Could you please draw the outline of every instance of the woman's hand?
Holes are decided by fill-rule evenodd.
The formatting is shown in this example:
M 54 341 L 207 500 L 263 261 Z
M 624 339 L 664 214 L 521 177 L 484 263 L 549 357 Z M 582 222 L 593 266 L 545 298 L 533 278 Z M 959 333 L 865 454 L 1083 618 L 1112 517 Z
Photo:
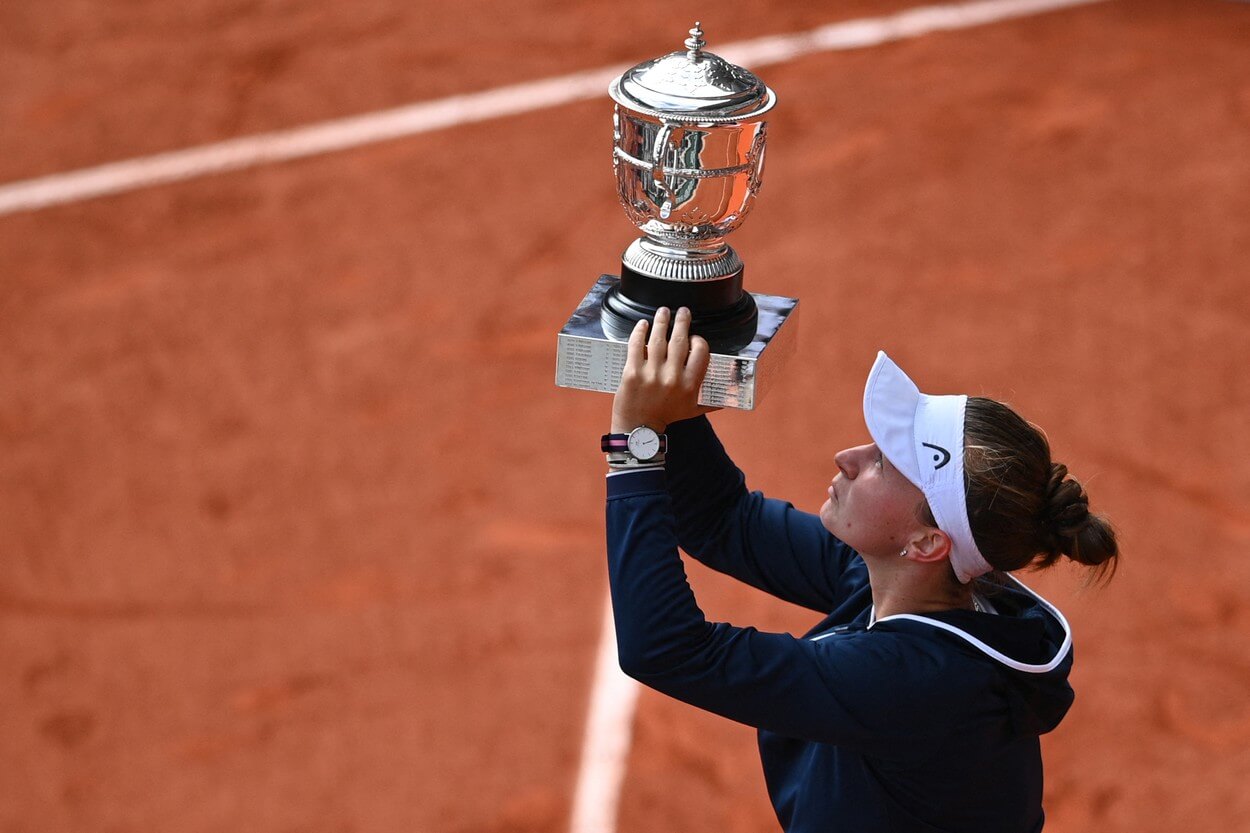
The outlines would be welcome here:
M 689 335 L 691 313 L 685 306 L 677 311 L 670 340 L 665 340 L 671 315 L 668 308 L 662 307 L 656 313 L 653 328 L 644 320 L 639 321 L 630 336 L 626 363 L 613 406 L 611 429 L 613 433 L 626 433 L 644 424 L 662 433 L 668 424 L 715 410 L 698 404 L 698 396 L 709 362 L 710 351 L 705 338 Z

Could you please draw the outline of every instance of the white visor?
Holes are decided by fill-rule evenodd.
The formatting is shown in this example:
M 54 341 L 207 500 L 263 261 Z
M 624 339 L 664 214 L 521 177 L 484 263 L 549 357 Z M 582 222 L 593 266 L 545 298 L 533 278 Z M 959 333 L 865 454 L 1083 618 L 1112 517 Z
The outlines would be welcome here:
M 962 395 L 933 396 L 924 394 L 884 352 L 879 352 L 868 378 L 864 395 L 864 416 L 870 435 L 884 456 L 924 494 L 939 529 L 946 533 L 952 541 L 950 560 L 959 582 L 965 583 L 992 570 L 979 551 L 972 536 L 967 514 L 963 460 L 964 416 L 967 397 Z

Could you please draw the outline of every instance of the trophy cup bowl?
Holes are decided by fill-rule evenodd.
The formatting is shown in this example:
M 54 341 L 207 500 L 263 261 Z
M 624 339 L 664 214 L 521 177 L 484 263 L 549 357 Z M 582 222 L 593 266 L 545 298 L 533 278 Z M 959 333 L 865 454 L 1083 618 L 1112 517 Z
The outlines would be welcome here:
M 615 102 L 613 164 L 619 200 L 629 220 L 643 233 L 622 253 L 620 277 L 603 275 L 561 332 L 557 361 L 557 385 L 615 392 L 624 362 L 624 344 L 639 319 L 651 320 L 659 306 L 691 308 L 693 333 L 706 337 L 713 355 L 700 401 L 709 405 L 752 409 L 764 387 L 760 361 L 765 346 L 779 342 L 783 324 L 796 315 L 797 299 L 752 294 L 743 289 L 743 261 L 724 238 L 742 224 L 753 207 L 762 184 L 767 136 L 765 114 L 776 104 L 776 96 L 756 76 L 705 50 L 698 22 L 685 43 L 685 49 L 637 65 L 613 81 L 608 93 Z M 793 324 L 785 330 L 787 347 L 772 347 L 768 367 L 777 366 L 793 348 Z

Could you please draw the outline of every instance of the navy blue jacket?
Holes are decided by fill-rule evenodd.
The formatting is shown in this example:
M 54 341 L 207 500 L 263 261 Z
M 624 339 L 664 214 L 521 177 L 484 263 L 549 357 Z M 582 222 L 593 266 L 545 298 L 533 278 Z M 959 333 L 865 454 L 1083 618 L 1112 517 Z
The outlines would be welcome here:
M 730 462 L 705 417 L 670 425 L 667 467 L 608 476 L 607 531 L 610 581 L 621 666 L 632 677 L 675 698 L 757 728 L 767 789 L 783 829 L 789 832 L 1023 833 L 1042 829 L 1042 772 L 1038 736 L 1058 725 L 1074 698 L 1067 677 L 1072 662 L 1070 630 L 1057 610 L 1006 575 L 988 596 L 996 614 L 959 610 L 872 620 L 867 568 L 857 553 L 827 532 L 815 516 L 746 490 L 742 473 Z M 826 614 L 804 638 L 707 621 L 689 588 L 677 547 L 698 560 L 780 598 Z

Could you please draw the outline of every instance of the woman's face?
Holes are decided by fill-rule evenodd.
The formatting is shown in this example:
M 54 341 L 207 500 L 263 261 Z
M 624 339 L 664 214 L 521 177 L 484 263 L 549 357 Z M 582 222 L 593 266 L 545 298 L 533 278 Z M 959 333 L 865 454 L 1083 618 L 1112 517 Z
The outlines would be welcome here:
M 881 454 L 875 443 L 842 450 L 834 456 L 839 470 L 828 491 L 829 498 L 820 509 L 819 515 L 823 524 L 828 531 L 863 555 L 897 557 L 915 534 L 928 528 L 919 518 L 918 509 L 924 498 L 920 489 L 913 484 Z

